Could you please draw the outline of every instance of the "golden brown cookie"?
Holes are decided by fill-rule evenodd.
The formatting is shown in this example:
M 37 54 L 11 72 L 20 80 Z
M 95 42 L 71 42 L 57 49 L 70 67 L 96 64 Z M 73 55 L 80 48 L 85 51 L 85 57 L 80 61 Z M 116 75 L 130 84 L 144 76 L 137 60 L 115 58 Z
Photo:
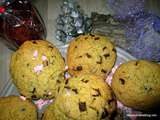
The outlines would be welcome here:
M 35 41 L 27 41 L 12 55 L 10 65 L 10 72 L 13 79 L 13 81 L 15 85 L 18 89 L 21 95 L 34 99 L 42 98 L 47 99 L 54 98 L 58 87 L 60 83 L 64 80 L 64 76 L 65 66 L 64 60 L 59 51 L 54 45 L 46 41 L 42 40 L 39 40 Z
M 0 120 L 37 120 L 37 110 L 35 105 L 29 101 L 24 99 L 19 98 L 21 97 L 15 96 L 10 96 L 6 97 L 1 97 L 0 100 Z
M 114 75 L 113 76 L 112 84 L 112 88 L 117 98 L 125 105 L 129 107 L 131 107 L 135 109 L 140 110 L 148 111 L 158 107 L 160 107 L 160 65 L 155 63 L 143 60 L 136 60 L 134 61 L 130 61 L 121 65 L 120 66 L 116 71 Z
M 74 77 L 67 80 L 66 81 L 64 85 L 62 85 L 58 95 L 54 102 L 47 108 L 43 116 L 43 120 L 105 120 L 111 118 L 111 117 L 116 110 L 116 101 L 114 98 L 112 90 L 102 78 L 102 77 L 89 74 L 87 75 L 79 75 Z
M 116 59 L 116 52 L 115 48 L 108 38 L 103 36 L 92 34 L 88 34 L 86 35 L 82 35 L 75 39 L 76 40 L 71 41 L 68 49 L 67 56 L 67 61 L 69 69 L 69 73 L 72 75 L 76 75 L 81 74 L 91 73 L 105 77 L 111 70 L 115 63 Z

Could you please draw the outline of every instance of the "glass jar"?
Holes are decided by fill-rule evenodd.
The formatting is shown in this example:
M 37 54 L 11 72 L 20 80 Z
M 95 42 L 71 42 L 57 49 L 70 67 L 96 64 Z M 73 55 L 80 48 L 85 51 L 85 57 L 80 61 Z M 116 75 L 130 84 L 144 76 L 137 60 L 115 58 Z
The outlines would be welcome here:
M 40 39 L 42 40 L 46 38 L 46 30 L 45 25 L 43 21 L 36 8 L 27 0 L 17 0 L 7 3 L 7 2 L 2 6 L 0 8 L 0 35 L 2 39 L 1 40 L 7 45 L 9 49 L 14 50 L 16 50 L 21 44 L 27 40 L 36 40 Z

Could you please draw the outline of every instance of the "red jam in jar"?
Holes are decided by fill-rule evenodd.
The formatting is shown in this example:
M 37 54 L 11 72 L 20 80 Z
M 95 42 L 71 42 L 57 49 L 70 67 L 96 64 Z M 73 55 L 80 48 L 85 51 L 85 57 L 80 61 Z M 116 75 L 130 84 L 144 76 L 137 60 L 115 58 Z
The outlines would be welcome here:
M 43 21 L 36 8 L 27 0 L 13 0 L 15 1 L 0 8 L 4 8 L 0 14 L 0 36 L 2 41 L 7 45 L 9 49 L 14 50 L 16 50 L 21 44 L 27 40 L 36 40 L 40 39 L 42 40 L 46 38 L 46 29 Z

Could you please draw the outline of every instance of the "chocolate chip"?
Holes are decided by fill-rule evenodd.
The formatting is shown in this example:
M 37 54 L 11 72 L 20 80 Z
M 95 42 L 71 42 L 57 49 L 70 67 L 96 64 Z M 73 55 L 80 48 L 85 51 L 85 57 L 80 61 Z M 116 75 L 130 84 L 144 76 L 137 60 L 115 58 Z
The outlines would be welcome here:
M 100 38 L 99 37 L 95 37 L 95 40 L 99 40 Z
M 43 62 L 44 67 L 48 66 L 49 64 L 50 63 L 46 60 L 44 61 Z
M 29 67 L 29 65 L 31 64 L 27 63 L 27 67 Z
M 44 116 L 44 113 L 42 113 L 41 118 L 42 120 Z M 38 118 L 37 117 L 37 119 L 38 119 Z
M 76 69 L 77 71 L 81 71 L 82 70 L 82 66 L 77 66 Z
M 94 101 L 97 99 L 94 97 L 93 100 Z
M 137 60 L 135 64 L 137 66 L 139 62 Z
M 145 85 L 144 87 L 145 91 L 149 92 L 153 89 L 150 87 Z
M 35 100 L 38 99 L 36 95 L 32 95 L 31 98 Z
M 96 94 L 91 96 L 95 97 L 98 97 L 100 95 L 98 94 Z
M 110 99 L 112 100 L 108 100 L 108 103 L 110 106 L 113 101 L 114 103 L 114 99 Z
M 89 37 L 85 37 L 85 40 L 89 39 L 87 38 Z
M 77 48 L 77 46 L 74 47 Z
M 125 80 L 121 78 L 119 78 L 120 81 L 123 86 L 125 84 Z
M 72 91 L 76 93 L 77 94 L 78 94 L 78 90 L 76 89 L 72 89 Z
M 116 49 L 114 48 L 113 47 L 112 51 L 116 52 Z
M 55 96 L 51 97 L 49 98 L 51 99 L 55 99 Z
M 72 89 L 68 86 L 65 86 L 64 88 L 68 89 Z
M 57 91 L 59 92 L 60 91 L 60 87 L 59 86 Z
M 110 56 L 110 54 L 104 54 L 103 56 L 106 58 Z
M 37 44 L 37 42 L 36 41 L 32 41 L 33 44 Z
M 78 38 L 76 38 L 75 41 L 78 41 Z
M 101 119 L 105 119 L 108 115 L 108 111 L 104 108 L 104 110 L 101 116 Z
M 79 102 L 79 108 L 80 112 L 83 112 L 87 110 L 86 103 L 87 102 Z
M 65 58 L 63 57 L 62 57 L 64 62 L 65 62 Z
M 86 56 L 89 58 L 93 57 L 89 54 L 87 53 L 86 53 Z
M 27 109 L 23 108 L 19 111 L 25 111 Z
M 82 79 L 81 81 L 85 83 L 88 83 L 90 81 L 88 80 Z
M 43 94 L 43 98 L 44 96 L 45 98 L 50 96 L 47 94 Z
M 62 82 L 59 80 L 55 81 L 60 84 Z
M 53 55 L 50 57 L 55 58 L 55 56 Z
M 99 56 L 100 60 L 96 62 L 98 64 L 102 64 L 102 56 Z
M 79 56 L 79 58 L 82 58 L 82 56 Z
M 96 91 L 96 94 L 91 96 L 95 97 L 101 96 L 100 90 L 98 89 L 93 88 L 94 91 Z
M 66 79 L 65 84 L 68 84 L 68 81 L 70 80 Z
M 97 109 L 96 114 L 97 112 L 97 116 L 99 116 L 99 111 Z
M 101 72 L 106 73 L 107 73 L 107 71 L 103 69 L 102 68 Z
M 36 88 L 33 88 L 32 94 L 33 93 L 34 94 L 36 90 Z
M 48 47 L 52 49 L 53 49 L 53 46 L 49 45 Z
M 90 33 L 91 38 L 92 37 L 94 37 L 96 36 Z
M 103 46 L 103 52 L 106 48 L 107 49 L 106 45 L 104 48 Z
M 98 110 L 94 107 L 90 106 L 88 107 L 95 111 L 96 111 Z
M 110 116 L 110 120 L 115 120 L 117 115 L 119 114 L 118 111 L 113 111 L 111 115 Z

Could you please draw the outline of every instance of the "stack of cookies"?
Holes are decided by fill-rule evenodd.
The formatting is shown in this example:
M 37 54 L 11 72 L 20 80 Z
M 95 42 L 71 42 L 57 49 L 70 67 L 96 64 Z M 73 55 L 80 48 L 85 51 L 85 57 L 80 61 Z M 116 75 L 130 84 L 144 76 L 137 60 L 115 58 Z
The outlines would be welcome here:
M 86 35 L 82 35 L 71 41 L 67 51 L 66 63 L 69 69 L 65 70 L 65 61 L 58 49 L 52 44 L 44 40 L 30 41 L 26 41 L 12 56 L 10 66 L 10 70 L 13 82 L 22 96 L 21 98 L 13 96 L 0 99 L 0 108 L 3 107 L 3 103 L 10 104 L 6 106 L 8 113 L 0 114 L 0 120 L 22 120 L 20 113 L 25 112 L 25 118 L 28 120 L 36 120 L 37 118 L 35 105 L 31 104 L 31 100 L 45 99 L 55 99 L 45 110 L 42 116 L 42 120 L 107 120 L 114 119 L 121 120 L 122 118 L 117 115 L 117 108 L 116 99 L 120 101 L 125 105 L 134 109 L 144 111 L 148 111 L 157 110 L 160 105 L 160 65 L 158 64 L 143 60 L 138 60 L 130 61 L 119 66 L 115 73 L 114 73 L 111 86 L 108 85 L 105 81 L 112 69 L 116 61 L 117 55 L 116 50 L 114 46 L 107 37 L 94 34 L 88 34 Z M 19 106 L 15 107 L 11 111 L 9 106 L 14 106 L 15 103 L 19 103 Z M 66 73 L 70 75 L 69 79 L 65 77 Z M 11 102 L 7 102 L 9 98 Z M 25 107 L 25 111 L 21 109 Z M 31 114 L 27 114 L 28 111 Z

